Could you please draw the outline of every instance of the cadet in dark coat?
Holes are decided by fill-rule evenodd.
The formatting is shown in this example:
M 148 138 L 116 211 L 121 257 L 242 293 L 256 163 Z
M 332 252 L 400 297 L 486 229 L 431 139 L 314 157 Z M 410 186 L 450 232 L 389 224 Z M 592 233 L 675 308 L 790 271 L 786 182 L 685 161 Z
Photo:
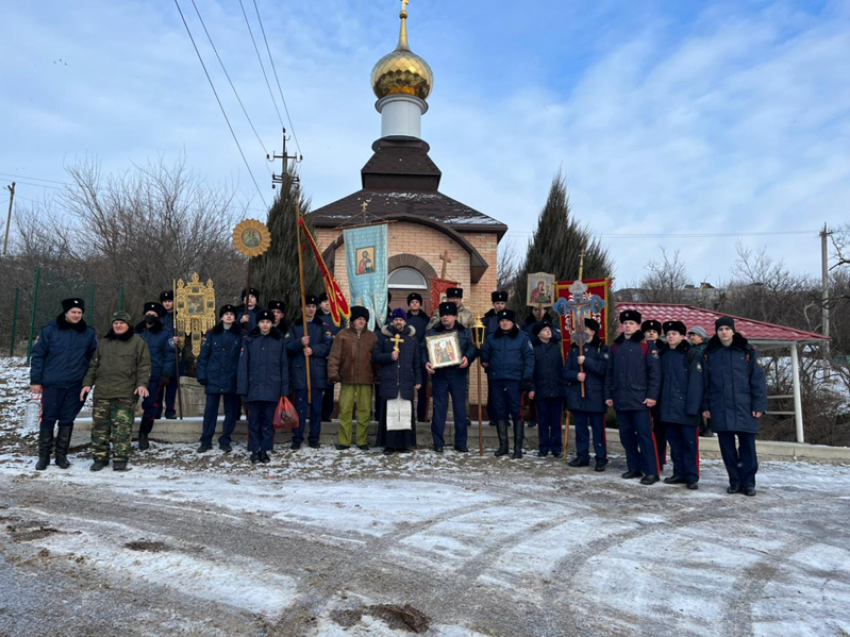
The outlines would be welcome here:
M 420 356 L 420 345 L 416 337 L 416 329 L 410 325 L 406 325 L 406 311 L 396 308 L 392 314 L 392 324 L 381 329 L 372 357 L 374 362 L 380 366 L 380 392 L 378 399 L 384 402 L 383 419 L 379 422 L 377 445 L 384 447 L 384 453 L 388 454 L 395 451 L 406 452 L 416 446 L 416 422 L 413 404 L 415 393 L 421 388 L 423 371 Z M 410 429 L 387 431 L 387 415 L 386 402 L 398 400 L 410 401 L 411 411 Z
M 299 428 L 293 431 L 291 449 L 296 450 L 301 448 L 309 417 L 309 427 L 308 443 L 311 448 L 319 448 L 321 429 L 323 395 L 328 385 L 327 359 L 333 344 L 333 336 L 317 314 L 318 302 L 316 295 L 306 295 L 303 311 L 307 319 L 307 334 L 304 333 L 303 320 L 300 318 L 294 322 L 286 336 L 286 348 L 290 361 L 290 388 L 295 394 L 295 405 L 299 415 Z M 310 364 L 310 399 L 308 404 L 307 377 L 307 359 Z
M 251 464 L 259 462 L 268 463 L 270 459 L 268 453 L 273 447 L 273 422 L 274 414 L 280 398 L 289 394 L 289 364 L 283 336 L 273 326 L 274 317 L 270 311 L 262 310 L 257 313 L 257 328 L 244 340 L 240 355 L 237 382 L 237 392 L 243 396 L 248 408 L 248 449 L 251 453 Z
M 705 380 L 705 394 L 703 400 L 703 415 L 711 420 L 711 428 L 717 435 L 721 452 L 729 477 L 728 494 L 741 492 L 749 496 L 755 495 L 755 477 L 758 466 L 755 441 L 759 428 L 759 420 L 767 408 L 767 392 L 765 372 L 757 362 L 757 353 L 744 337 L 736 333 L 734 321 L 731 317 L 722 317 L 716 321 L 716 334 L 710 341 L 704 353 L 703 372 Z
M 564 368 L 564 376 L 567 381 L 567 407 L 571 411 L 576 434 L 576 457 L 567 464 L 574 467 L 589 466 L 589 446 L 590 438 L 589 429 L 592 430 L 595 455 L 595 471 L 604 471 L 608 462 L 605 418 L 608 408 L 605 403 L 605 382 L 608 362 L 610 356 L 608 347 L 602 343 L 598 335 L 601 327 L 596 320 L 587 318 L 584 329 L 590 340 L 583 348 L 583 358 L 577 344 L 572 344 L 567 362 Z M 582 380 L 584 384 L 584 397 L 582 397 Z
M 171 367 L 166 369 L 166 374 L 169 379 L 168 383 L 159 387 L 158 405 L 156 418 L 160 417 L 164 408 L 166 419 L 177 419 L 176 401 L 179 384 L 175 359 L 171 363 Z M 176 349 L 175 358 L 180 351 L 181 357 L 179 371 L 180 375 L 184 375 L 185 361 L 185 347 L 181 352 L 179 348 L 183 345 L 182 340 L 178 334 L 175 326 L 173 309 L 174 295 L 172 290 L 166 290 L 160 293 L 160 302 L 167 313 L 162 319 L 163 327 L 171 333 Z
M 667 452 L 667 439 L 666 430 L 660 412 L 660 402 L 650 409 L 650 414 L 654 439 L 660 467 L 662 472 L 666 464 Z M 658 351 L 660 357 L 666 347 L 666 344 L 660 337 L 663 330 L 660 321 L 654 319 L 644 320 L 641 326 L 645 341 L 650 348 L 655 347 Z
M 544 321 L 536 324 L 532 331 L 534 338 L 533 344 L 534 360 L 533 382 L 528 396 L 535 401 L 539 436 L 539 456 L 544 457 L 551 452 L 554 457 L 560 457 L 563 452 L 561 429 L 565 386 L 563 370 L 564 366 L 560 338 L 553 333 L 552 326 Z
M 324 324 L 326 333 L 330 334 L 331 337 L 335 337 L 345 326 L 345 319 L 340 316 L 340 326 L 334 323 L 327 294 L 323 293 L 318 296 L 319 306 L 317 314 Z M 334 383 L 327 382 L 327 385 L 323 393 L 322 409 L 321 418 L 323 422 L 330 422 L 332 418 L 334 406 Z
M 492 291 L 491 298 L 492 307 L 481 319 L 485 327 L 484 341 L 496 333 L 499 328 L 499 324 L 498 313 L 506 308 L 508 297 L 508 293 L 504 291 Z M 492 415 L 491 394 L 488 390 L 487 412 L 489 419 L 489 426 L 496 426 L 496 422 Z
M 455 432 L 454 449 L 464 453 L 468 452 L 467 441 L 467 430 L 468 420 L 466 407 L 468 372 L 469 367 L 476 357 L 476 350 L 468 329 L 457 320 L 458 306 L 453 302 L 444 302 L 439 305 L 440 323 L 428 333 L 422 347 L 427 371 L 432 377 L 433 414 L 431 428 L 435 451 L 439 453 L 443 451 L 445 444 L 444 434 L 446 422 L 449 395 L 452 399 Z M 460 346 L 460 364 L 436 369 L 432 369 L 427 343 L 427 336 L 446 334 L 452 332 L 457 332 Z
M 146 302 L 144 308 L 145 319 L 135 326 L 135 333 L 146 341 L 149 349 L 151 369 L 151 375 L 148 387 L 148 395 L 142 403 L 143 415 L 139 432 L 139 450 L 145 450 L 149 448 L 149 435 L 152 430 L 157 412 L 160 408 L 159 399 L 159 387 L 167 385 L 174 373 L 176 362 L 176 352 L 174 347 L 173 334 L 163 327 L 162 318 L 167 314 L 163 305 L 157 302 Z
M 248 333 L 252 333 L 257 326 L 257 315 L 264 309 L 259 305 L 260 295 L 260 291 L 252 286 L 249 290 L 243 289 L 241 293 L 242 304 L 237 308 L 239 315 L 238 321 L 243 332 Z
M 487 368 L 488 388 L 492 396 L 490 403 L 493 409 L 493 416 L 496 421 L 500 444 L 499 449 L 495 452 L 496 456 L 506 455 L 510 449 L 507 428 L 509 417 L 513 422 L 514 444 L 513 458 L 521 458 L 524 435 L 524 426 L 520 411 L 522 390 L 530 388 L 533 382 L 534 364 L 534 353 L 529 337 L 517 327 L 515 313 L 511 310 L 502 310 L 498 315 L 500 328 L 493 336 L 485 340 L 481 353 L 482 365 Z
M 621 442 L 626 452 L 628 470 L 621 476 L 627 480 L 643 476 L 640 484 L 651 485 L 659 481 L 660 468 L 651 426 L 649 410 L 657 403 L 660 389 L 660 363 L 658 350 L 643 342 L 643 334 L 640 329 L 640 312 L 627 310 L 620 313 L 619 319 L 624 331 L 612 344 L 606 376 L 606 404 L 615 407 Z
M 703 395 L 702 363 L 685 338 L 687 327 L 680 321 L 666 321 L 663 326 L 668 346 L 660 352 L 662 379 L 660 399 L 660 418 L 670 443 L 674 474 L 663 481 L 667 484 L 686 484 L 689 489 L 697 489 L 699 480 L 698 427 L 701 419 L 700 412 Z
M 82 384 L 92 358 L 97 349 L 97 339 L 94 331 L 83 319 L 85 304 L 81 298 L 70 298 L 62 301 L 63 312 L 41 330 L 32 351 L 30 380 L 32 393 L 42 395 L 42 413 L 38 439 L 38 461 L 35 468 L 43 471 L 49 464 L 54 442 L 54 427 L 58 421 L 55 460 L 56 465 L 64 469 L 71 467 L 67 457 L 74 421 L 83 405 L 80 399 Z
M 205 388 L 206 400 L 202 433 L 198 453 L 204 453 L 212 449 L 212 439 L 216 429 L 220 400 L 224 402 L 225 416 L 222 433 L 218 440 L 219 448 L 226 453 L 231 451 L 232 436 L 240 410 L 240 400 L 237 391 L 238 364 L 243 338 L 241 331 L 236 324 L 236 308 L 232 305 L 223 305 L 219 311 L 220 322 L 205 335 L 199 355 L 197 369 L 197 380 Z
M 432 318 L 422 309 L 423 297 L 415 292 L 408 295 L 407 299 L 408 307 L 406 323 L 416 331 L 415 337 L 420 348 L 424 342 L 428 324 Z M 420 355 L 421 367 L 421 381 L 416 403 L 416 419 L 420 422 L 427 421 L 429 376 L 424 367 L 425 362 Z
M 695 326 L 690 328 L 688 335 L 688 339 L 691 349 L 695 356 L 701 360 L 703 359 L 703 354 L 708 344 L 708 336 L 705 330 L 700 326 Z M 700 416 L 699 435 L 703 437 L 712 437 L 710 425 L 708 420 Z

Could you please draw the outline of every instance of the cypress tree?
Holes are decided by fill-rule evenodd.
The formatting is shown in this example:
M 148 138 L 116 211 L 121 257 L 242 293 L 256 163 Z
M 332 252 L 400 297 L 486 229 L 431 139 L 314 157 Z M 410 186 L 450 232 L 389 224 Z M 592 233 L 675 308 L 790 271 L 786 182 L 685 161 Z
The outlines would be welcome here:
M 527 274 L 538 272 L 554 273 L 557 281 L 573 280 L 578 276 L 581 252 L 585 249 L 583 280 L 611 277 L 612 267 L 609 255 L 598 240 L 593 238 L 589 230 L 572 216 L 565 179 L 559 172 L 553 180 L 546 203 L 538 218 L 538 225 L 529 243 L 524 264 L 518 271 L 514 289 L 515 293 L 511 300 L 511 305 L 516 311 L 521 322 L 530 311 L 526 306 L 527 286 Z
M 271 247 L 266 253 L 252 260 L 252 286 L 258 288 L 262 294 L 260 306 L 270 300 L 283 300 L 287 306 L 286 320 L 291 323 L 300 313 L 300 282 L 297 241 L 295 207 L 296 184 L 291 173 L 285 175 L 283 183 L 279 185 L 280 195 L 269 209 L 266 223 L 271 235 Z M 324 291 L 321 277 L 313 255 L 305 243 L 303 255 L 306 293 L 318 295 Z M 305 222 L 310 231 L 314 232 L 308 213 L 310 202 L 302 193 L 300 201 L 301 212 L 305 217 Z

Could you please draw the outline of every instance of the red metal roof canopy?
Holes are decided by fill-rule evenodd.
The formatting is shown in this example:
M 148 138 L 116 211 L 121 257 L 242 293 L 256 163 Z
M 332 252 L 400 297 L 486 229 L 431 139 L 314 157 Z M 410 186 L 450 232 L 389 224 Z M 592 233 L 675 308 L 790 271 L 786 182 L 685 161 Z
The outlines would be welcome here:
M 793 341 L 824 342 L 830 338 L 820 334 L 740 317 L 693 306 L 673 304 L 639 303 L 620 302 L 616 304 L 618 312 L 628 309 L 640 311 L 643 320 L 654 319 L 662 322 L 672 320 L 682 321 L 688 329 L 698 326 L 702 327 L 711 337 L 715 332 L 715 321 L 722 317 L 732 317 L 736 324 L 736 330 L 750 341 Z

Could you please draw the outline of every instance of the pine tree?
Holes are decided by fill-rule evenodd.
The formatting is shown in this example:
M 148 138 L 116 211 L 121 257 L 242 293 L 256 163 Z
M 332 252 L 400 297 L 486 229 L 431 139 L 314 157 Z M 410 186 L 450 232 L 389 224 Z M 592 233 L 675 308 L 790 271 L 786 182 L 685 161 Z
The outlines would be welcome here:
M 287 306 L 286 321 L 291 322 L 300 315 L 300 282 L 296 227 L 295 204 L 296 185 L 291 174 L 287 174 L 279 188 L 280 196 L 270 207 L 266 223 L 271 235 L 271 247 L 266 253 L 252 260 L 251 267 L 252 272 L 251 281 L 252 286 L 258 288 L 262 295 L 260 304 L 270 300 L 283 300 Z M 322 280 L 313 255 L 305 243 L 303 255 L 306 293 L 318 295 L 324 291 Z M 308 213 L 310 201 L 301 193 L 300 208 L 308 228 L 314 232 Z
M 565 178 L 559 173 L 554 177 L 546 203 L 539 217 L 537 227 L 529 244 L 524 265 L 518 270 L 510 305 L 516 310 L 521 322 L 526 314 L 527 274 L 538 272 L 554 273 L 557 281 L 573 280 L 578 276 L 581 250 L 585 250 L 583 279 L 591 279 L 611 277 L 612 269 L 609 255 L 598 240 L 593 239 L 588 229 L 571 216 L 571 212 Z

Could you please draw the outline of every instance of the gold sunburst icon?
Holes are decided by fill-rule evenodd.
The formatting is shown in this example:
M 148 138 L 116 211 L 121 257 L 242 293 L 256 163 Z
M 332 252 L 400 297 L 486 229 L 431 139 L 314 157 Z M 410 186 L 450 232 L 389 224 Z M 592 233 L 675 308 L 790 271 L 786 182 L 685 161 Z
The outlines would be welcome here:
M 244 255 L 250 258 L 259 256 L 266 252 L 271 246 L 271 237 L 268 229 L 262 222 L 252 219 L 248 219 L 239 223 L 234 230 L 233 235 L 234 244 L 237 250 Z

